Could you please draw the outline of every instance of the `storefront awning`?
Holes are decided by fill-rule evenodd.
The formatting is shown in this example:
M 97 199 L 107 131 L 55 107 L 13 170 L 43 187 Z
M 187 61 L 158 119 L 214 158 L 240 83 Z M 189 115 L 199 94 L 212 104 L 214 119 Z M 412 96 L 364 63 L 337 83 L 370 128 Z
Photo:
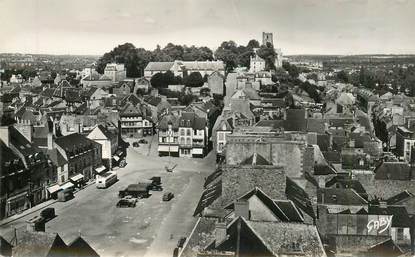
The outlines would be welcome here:
M 99 174 L 105 171 L 106 169 L 106 167 L 102 165 L 102 166 L 99 167 L 94 170 Z
M 75 186 L 74 185 L 74 184 L 70 182 L 68 182 L 64 184 L 60 187 L 63 191 L 64 190 Z
M 77 182 L 83 179 L 85 177 L 81 174 L 78 174 L 74 176 L 69 179 L 75 182 Z
M 60 190 L 60 186 L 58 185 L 54 185 L 50 187 L 46 190 L 48 190 L 50 194 L 52 194 Z

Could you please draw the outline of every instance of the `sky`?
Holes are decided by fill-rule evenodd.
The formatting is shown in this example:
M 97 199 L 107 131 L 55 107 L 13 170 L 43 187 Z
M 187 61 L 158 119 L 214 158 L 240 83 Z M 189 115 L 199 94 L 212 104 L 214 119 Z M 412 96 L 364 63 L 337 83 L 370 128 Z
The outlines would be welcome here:
M 224 41 L 233 40 L 238 44 L 246 45 L 251 38 L 262 42 L 262 31 L 274 33 L 274 47 L 281 48 L 284 54 L 415 54 L 415 0 L 0 0 L 0 52 L 59 54 L 71 54 L 100 55 L 126 42 L 151 50 L 158 45 L 164 46 L 168 43 L 205 46 L 215 49 Z

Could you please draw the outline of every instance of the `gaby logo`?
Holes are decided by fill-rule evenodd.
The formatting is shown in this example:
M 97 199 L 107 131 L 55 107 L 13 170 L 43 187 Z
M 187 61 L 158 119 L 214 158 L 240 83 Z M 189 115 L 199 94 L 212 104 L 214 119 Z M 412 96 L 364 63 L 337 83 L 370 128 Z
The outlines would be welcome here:
M 391 226 L 392 216 L 388 217 L 381 217 L 377 220 L 370 220 L 367 225 L 368 232 L 370 232 L 373 230 L 378 230 L 378 233 L 382 233 L 384 232 Z

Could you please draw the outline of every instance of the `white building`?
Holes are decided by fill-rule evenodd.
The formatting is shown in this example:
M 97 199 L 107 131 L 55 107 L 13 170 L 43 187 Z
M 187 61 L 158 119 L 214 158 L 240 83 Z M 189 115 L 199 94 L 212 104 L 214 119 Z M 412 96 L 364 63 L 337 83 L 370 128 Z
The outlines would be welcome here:
M 126 70 L 124 66 L 124 64 L 110 63 L 108 63 L 105 68 L 104 71 L 104 75 L 112 80 L 112 82 L 116 82 L 123 81 L 126 77 Z

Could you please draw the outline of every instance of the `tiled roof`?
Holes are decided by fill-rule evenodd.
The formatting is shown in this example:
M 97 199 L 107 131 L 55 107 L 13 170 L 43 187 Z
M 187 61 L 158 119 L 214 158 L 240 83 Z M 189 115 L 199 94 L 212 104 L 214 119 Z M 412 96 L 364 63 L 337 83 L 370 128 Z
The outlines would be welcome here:
M 367 252 L 368 252 L 369 256 L 377 256 L 381 257 L 382 256 L 395 257 L 402 256 L 404 253 L 399 247 L 393 240 L 394 239 L 386 239 L 386 240 L 380 243 L 374 245 L 369 248 Z
M 170 70 L 173 66 L 174 62 L 149 62 L 144 70 L 145 71 L 166 71 Z
M 209 206 L 217 199 L 221 196 L 222 192 L 222 180 L 218 180 L 217 182 L 213 183 L 204 190 L 196 208 L 194 212 L 193 216 L 195 216 L 203 212 L 204 209 Z
M 99 257 L 98 253 L 80 236 L 78 237 L 68 245 L 69 253 L 70 251 L 71 256 L 78 257 Z
M 144 97 L 144 101 L 150 105 L 154 106 L 158 106 L 158 104 L 163 100 L 159 97 L 155 97 L 150 95 Z
M 205 128 L 207 124 L 207 120 L 205 118 L 199 117 L 193 112 L 183 112 L 179 119 L 179 126 L 182 127 L 191 127 L 191 128 L 200 130 Z
M 246 221 L 249 225 L 268 247 L 270 249 L 277 255 L 292 254 L 294 250 L 297 255 L 314 256 L 325 256 L 325 252 L 316 227 L 314 225 L 310 225 L 299 223 L 273 222 Z M 291 248 L 293 244 L 298 244 L 299 248 L 295 249 Z
M 207 177 L 206 177 L 204 185 L 204 188 L 207 188 L 212 182 L 217 181 L 218 178 L 220 178 L 223 172 L 224 171 L 220 168 L 217 168 L 216 170 Z
M 391 197 L 386 200 L 387 204 L 393 205 L 398 204 L 407 200 L 412 199 L 415 195 L 410 192 L 406 190 L 402 191 L 402 192 Z
M 360 196 L 354 189 L 346 188 L 321 188 L 319 189 L 318 190 L 318 195 L 319 197 L 318 202 L 324 204 L 347 205 L 366 205 L 368 204 L 367 200 Z
M 64 254 L 66 250 L 66 245 L 63 241 L 58 234 L 41 232 L 25 232 L 17 237 L 18 241 L 17 240 L 17 245 L 13 249 L 13 256 L 20 257 L 34 256 L 41 257 L 52 256 L 49 254 L 55 254 L 57 256 L 61 256 L 57 254 Z M 63 247 L 57 250 L 61 252 L 50 252 L 52 247 L 54 245 Z
M 290 200 L 305 213 L 314 219 L 316 216 L 310 199 L 307 193 L 296 183 L 291 179 L 288 176 L 286 179 L 286 186 L 285 193 L 288 199 Z
M 392 227 L 411 227 L 412 223 L 408 213 L 405 206 L 390 206 L 382 207 L 378 205 L 369 205 L 369 206 L 368 210 L 369 214 L 382 215 L 393 215 L 392 223 Z
M 245 161 L 241 162 L 241 165 L 272 165 L 272 163 L 265 159 L 262 155 L 254 153 L 254 154 L 247 158 Z
M 307 123 L 306 124 L 305 113 L 306 113 L 305 109 L 288 109 L 287 112 L 286 116 L 286 120 L 284 124 L 284 129 L 288 131 L 306 131 Z
M 308 118 L 307 121 L 307 132 L 313 132 L 320 133 L 324 133 L 325 129 L 325 120 L 323 119 Z
M 66 136 L 60 137 L 55 140 L 55 143 L 61 147 L 66 151 L 70 152 L 76 149 L 87 147 L 94 143 L 95 142 L 91 140 L 82 135 L 77 133 L 73 133 Z
M 380 180 L 410 180 L 411 178 L 411 168 L 409 164 L 405 162 L 382 162 L 381 164 L 376 167 L 374 171 L 375 175 L 375 179 Z
M 179 118 L 176 116 L 172 114 L 170 114 L 163 116 L 163 117 L 160 121 L 158 125 L 159 129 L 163 129 L 164 130 L 168 129 L 168 125 L 171 124 L 173 129 L 178 129 L 179 125 Z

